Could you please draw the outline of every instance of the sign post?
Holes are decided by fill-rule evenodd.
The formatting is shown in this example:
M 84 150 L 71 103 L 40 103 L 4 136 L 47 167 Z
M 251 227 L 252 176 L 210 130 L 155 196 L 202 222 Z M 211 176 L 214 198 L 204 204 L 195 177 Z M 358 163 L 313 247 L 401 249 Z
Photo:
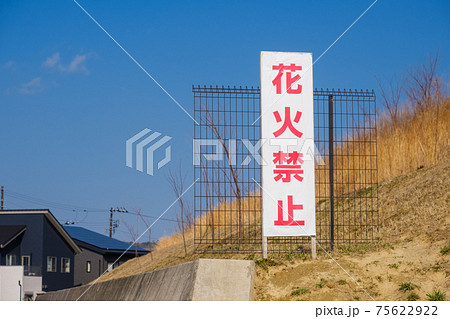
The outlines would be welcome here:
M 267 258 L 267 237 L 302 236 L 310 236 L 315 249 L 315 194 L 314 171 L 314 141 L 312 57 L 311 53 L 261 52 L 261 124 L 262 156 L 264 160 L 262 166 L 262 236 L 263 258 Z

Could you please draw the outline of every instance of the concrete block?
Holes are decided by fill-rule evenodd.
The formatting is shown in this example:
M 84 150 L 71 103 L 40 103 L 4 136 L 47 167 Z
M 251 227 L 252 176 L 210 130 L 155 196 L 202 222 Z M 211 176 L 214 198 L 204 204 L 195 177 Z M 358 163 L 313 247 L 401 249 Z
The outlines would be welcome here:
M 255 266 L 253 261 L 243 260 L 200 259 L 197 270 L 192 300 L 204 301 L 211 300 L 223 301 L 246 300 L 252 300 Z
M 76 300 L 89 300 L 102 301 L 106 300 L 117 301 L 125 300 L 134 301 L 158 301 L 167 300 L 172 301 L 195 300 L 252 300 L 255 267 L 253 261 L 239 260 L 199 259 L 193 261 L 136 275 L 88 285 L 47 293 L 37 297 L 37 301 Z

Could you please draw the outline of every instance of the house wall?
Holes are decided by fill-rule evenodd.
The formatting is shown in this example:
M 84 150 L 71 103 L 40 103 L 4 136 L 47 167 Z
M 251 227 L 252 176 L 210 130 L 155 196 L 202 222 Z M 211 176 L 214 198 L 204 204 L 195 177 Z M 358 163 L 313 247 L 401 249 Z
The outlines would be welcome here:
M 95 252 L 84 247 L 77 243 L 81 249 L 83 251 L 75 256 L 74 284 L 75 286 L 87 284 L 99 277 L 106 269 L 106 264 L 102 254 Z M 89 273 L 86 272 L 86 265 L 87 261 L 91 261 L 91 272 Z
M 31 256 L 31 266 L 35 266 L 42 267 L 43 265 L 42 255 L 43 249 L 43 242 L 42 238 L 43 234 L 43 223 L 45 218 L 43 214 L 0 214 L 0 224 L 5 225 L 26 225 L 27 228 L 21 238 L 20 249 L 20 254 L 17 258 L 17 262 L 21 265 L 21 255 L 27 255 Z M 5 260 L 2 253 L 1 265 L 5 265 Z
M 23 266 L 0 266 L 0 301 L 18 301 L 22 300 L 23 296 L 23 291 L 19 284 L 19 280 L 23 288 Z
M 99 248 L 80 241 L 76 239 L 74 239 L 77 245 L 82 249 L 82 253 L 75 255 L 75 263 L 74 286 L 84 285 L 93 281 L 99 277 L 108 269 L 108 265 L 114 263 L 113 269 L 124 263 L 130 259 L 135 258 L 135 254 L 134 251 L 123 254 L 123 252 L 104 252 Z M 86 262 L 91 260 L 91 273 L 86 273 Z M 139 256 L 143 255 L 141 252 Z
M 113 253 L 109 252 L 104 255 L 105 261 L 105 271 L 108 267 L 108 264 L 110 264 L 114 263 L 113 269 L 121 265 L 127 261 L 131 259 L 135 258 L 135 256 L 134 252 L 132 253 L 126 252 L 128 253 L 123 254 L 123 252 L 117 253 Z
M 43 283 L 42 281 L 44 291 L 50 291 L 68 288 L 73 286 L 74 280 L 74 253 L 72 249 L 46 218 L 43 225 L 43 247 L 42 260 L 44 261 L 42 275 Z M 47 257 L 52 256 L 57 258 L 57 265 L 56 272 L 47 272 Z M 63 257 L 70 259 L 70 273 L 63 273 L 61 270 Z

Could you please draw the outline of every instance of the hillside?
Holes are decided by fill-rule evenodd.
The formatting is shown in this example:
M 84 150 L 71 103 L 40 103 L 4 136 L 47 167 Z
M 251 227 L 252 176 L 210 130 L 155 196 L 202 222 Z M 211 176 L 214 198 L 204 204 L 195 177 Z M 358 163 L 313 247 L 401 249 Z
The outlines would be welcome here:
M 379 185 L 379 201 L 380 223 L 379 242 L 373 245 L 366 245 L 337 250 L 332 253 L 333 258 L 376 300 L 404 300 L 413 292 L 417 294 L 421 300 L 426 300 L 426 294 L 436 289 L 450 296 L 450 253 L 442 254 L 441 250 L 450 245 L 450 217 L 449 213 L 450 203 L 450 161 L 447 161 L 403 175 Z M 369 296 L 348 276 L 344 273 L 334 261 L 322 253 L 316 261 L 308 258 L 287 260 L 287 256 L 274 261 L 274 266 L 258 268 L 255 286 L 255 300 L 370 300 Z M 401 284 L 409 282 L 418 286 L 412 291 L 403 292 L 399 290 Z
M 403 83 L 391 83 L 390 89 L 398 86 L 398 90 L 391 91 L 405 96 L 405 103 L 400 105 L 400 95 L 390 95 L 381 88 L 383 109 L 387 112 L 378 115 L 376 160 L 378 169 L 378 202 L 369 205 L 378 205 L 379 217 L 379 229 L 375 242 L 369 245 L 338 247 L 331 253 L 334 258 L 355 280 L 351 279 L 332 258 L 318 248 L 318 260 L 311 260 L 310 255 L 289 253 L 274 256 L 268 260 L 257 260 L 257 276 L 255 284 L 255 300 L 364 300 L 372 298 L 380 300 L 404 300 L 412 293 L 416 294 L 415 298 L 423 299 L 436 288 L 450 297 L 449 263 L 450 249 L 450 106 L 449 85 L 436 75 L 437 58 L 430 58 L 428 63 L 409 70 Z M 203 257 L 216 258 L 255 258 L 255 256 L 237 255 L 204 255 L 194 254 L 194 228 L 191 224 L 185 231 L 186 253 L 180 231 L 161 239 L 152 254 L 131 260 L 101 277 L 101 281 L 127 276 Z M 193 222 L 205 224 L 206 219 L 215 220 L 199 234 L 203 238 L 211 234 L 224 218 L 229 221 L 233 219 L 233 215 L 224 215 L 236 209 L 237 201 L 221 203 Z M 363 202 L 365 193 L 371 192 L 373 188 L 350 189 L 351 194 L 334 190 L 341 195 L 339 204 L 344 211 L 356 202 Z M 364 175 L 352 175 L 336 174 L 343 184 L 364 185 Z M 259 202 L 242 198 L 241 206 L 260 213 Z M 346 149 L 352 147 L 351 138 L 364 139 L 364 135 L 349 136 L 350 143 L 339 145 L 336 152 L 346 154 Z M 336 160 L 335 167 L 358 167 L 352 158 L 348 162 Z M 362 148 L 358 150 L 371 155 L 371 150 Z M 358 228 L 349 228 L 349 232 L 358 232 Z M 328 217 L 318 214 L 316 220 Z M 405 292 L 399 290 L 401 283 Z M 327 205 L 320 201 L 316 205 Z
M 385 182 L 379 185 L 379 202 L 380 224 L 379 241 L 374 244 L 335 250 L 332 255 L 358 282 L 375 300 L 405 300 L 409 293 L 399 292 L 399 285 L 405 281 L 421 286 L 413 291 L 422 299 L 435 288 L 445 292 L 450 297 L 450 268 L 449 264 L 450 252 L 442 256 L 441 249 L 450 245 L 450 160 L 445 160 L 435 165 L 418 169 Z M 258 261 L 257 274 L 255 285 L 255 300 L 352 300 L 356 299 L 365 300 L 370 299 L 327 255 L 319 251 L 317 260 L 311 260 L 309 256 L 277 256 L 269 261 Z M 182 241 L 169 246 L 157 247 L 153 254 L 131 260 L 102 277 L 102 281 L 143 272 L 201 257 L 193 254 L 193 239 L 188 237 L 189 256 L 185 257 Z M 214 255 L 215 258 L 244 258 L 249 256 Z M 296 289 L 307 293 L 297 295 Z

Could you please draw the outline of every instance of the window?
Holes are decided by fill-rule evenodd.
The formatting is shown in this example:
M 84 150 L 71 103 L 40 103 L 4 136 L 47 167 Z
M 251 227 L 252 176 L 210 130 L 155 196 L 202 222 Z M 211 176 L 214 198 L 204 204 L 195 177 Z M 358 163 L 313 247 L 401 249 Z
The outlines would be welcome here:
M 6 255 L 6 265 L 9 266 L 13 266 L 17 264 L 16 257 L 16 255 Z
M 23 256 L 22 257 L 22 265 L 25 266 L 30 266 L 31 264 L 31 260 L 30 256 L 26 255 L 25 255 Z
M 91 261 L 86 261 L 86 271 L 87 273 L 91 273 Z
M 57 259 L 56 257 L 48 256 L 47 259 L 47 272 L 56 272 L 57 268 Z
M 31 257 L 28 255 L 23 255 L 21 258 L 22 264 L 24 267 L 24 274 L 28 275 L 29 271 L 30 273 L 31 266 L 30 268 L 31 262 Z
M 61 272 L 64 273 L 70 273 L 70 259 L 68 258 L 63 257 L 62 259 L 61 257 Z
M 107 271 L 110 271 L 114 269 L 118 266 L 117 263 L 109 262 L 108 261 L 107 266 L 108 266 Z

